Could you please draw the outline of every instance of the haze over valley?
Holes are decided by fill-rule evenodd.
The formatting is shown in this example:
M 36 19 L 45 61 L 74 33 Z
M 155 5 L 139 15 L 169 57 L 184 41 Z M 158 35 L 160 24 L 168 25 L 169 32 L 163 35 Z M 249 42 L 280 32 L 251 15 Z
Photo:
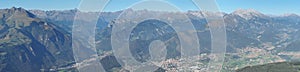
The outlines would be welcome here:
M 88 25 L 90 23 L 97 22 L 95 29 L 95 43 L 98 55 L 93 55 L 98 57 L 94 57 L 90 59 L 83 60 L 82 64 L 86 61 L 94 60 L 93 58 L 98 58 L 106 71 L 111 72 L 128 71 L 117 61 L 112 49 L 111 38 L 112 29 L 115 24 L 122 24 L 133 23 L 137 21 L 131 19 L 142 17 L 154 16 L 160 18 L 165 18 L 169 21 L 175 23 L 182 21 L 184 17 L 187 17 L 194 27 L 199 40 L 200 47 L 200 52 L 199 56 L 196 56 L 194 64 L 186 64 L 187 59 L 180 58 L 181 52 L 180 40 L 177 31 L 165 22 L 156 19 L 152 19 L 141 22 L 134 28 L 129 37 L 129 45 L 131 53 L 136 60 L 140 62 L 145 62 L 151 59 L 151 55 L 148 48 L 152 41 L 161 40 L 166 45 L 167 55 L 159 69 L 157 69 L 158 72 L 171 71 L 206 71 L 210 58 L 212 58 L 211 51 L 211 40 L 210 25 L 207 24 L 206 17 L 212 17 L 219 16 L 223 17 L 226 27 L 226 34 L 227 41 L 225 57 L 223 65 L 222 72 L 243 72 L 252 71 L 250 66 L 254 66 L 258 65 L 258 67 L 253 67 L 253 70 L 269 70 L 267 69 L 259 69 L 259 66 L 271 66 L 266 68 L 272 69 L 272 67 L 277 68 L 276 66 L 283 67 L 287 67 L 286 70 L 280 70 L 287 72 L 299 72 L 300 48 L 300 30 L 300 16 L 296 14 L 274 15 L 268 15 L 252 9 L 239 9 L 231 13 L 199 11 L 174 12 L 170 12 L 143 10 L 135 10 L 129 9 L 113 12 L 82 12 L 76 9 L 70 10 L 53 10 L 49 11 L 39 10 L 26 10 L 22 8 L 11 7 L 13 8 L 0 9 L 0 72 L 33 72 L 42 71 L 73 71 L 77 72 L 77 67 L 82 63 L 76 63 L 73 55 L 72 42 L 74 42 L 80 46 L 90 46 L 90 43 L 81 43 L 81 39 L 72 39 L 72 30 L 81 30 L 79 29 L 75 29 L 73 23 L 75 21 Z M 75 18 L 76 14 L 79 14 L 85 16 L 85 18 Z M 120 13 L 128 17 L 118 19 Z M 94 17 L 99 15 L 99 19 L 90 19 L 90 17 Z M 82 35 L 86 37 L 91 35 Z

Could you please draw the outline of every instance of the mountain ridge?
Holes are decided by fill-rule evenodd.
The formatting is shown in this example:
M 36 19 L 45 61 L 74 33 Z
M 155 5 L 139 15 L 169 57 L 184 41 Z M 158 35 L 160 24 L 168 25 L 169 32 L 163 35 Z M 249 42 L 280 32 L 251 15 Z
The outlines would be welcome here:
M 48 71 L 52 68 L 54 68 L 65 65 L 65 64 L 72 63 L 73 60 L 71 44 L 71 35 L 63 30 L 57 28 L 60 28 L 50 22 L 46 22 L 38 18 L 33 14 L 26 10 L 22 8 L 16 8 L 14 7 L 10 9 L 0 9 L 0 17 L 2 21 L 0 23 L 0 46 L 1 60 L 0 64 L 2 65 L 0 69 L 1 72 L 10 71 L 22 71 L 26 72 L 41 71 Z
M 248 8 L 250 9 L 237 9 L 231 12 L 224 12 L 220 11 L 220 13 L 228 14 L 241 13 L 250 13 L 259 14 L 263 14 L 269 16 L 282 16 L 291 15 L 300 16 L 299 14 L 293 13 L 276 14 L 271 14 L 263 13 L 254 9 Z M 37 11 L 52 12 L 50 11 L 54 12 L 52 11 L 56 12 L 54 11 L 58 12 L 73 11 L 85 13 L 98 13 L 100 12 L 91 12 L 79 11 L 81 10 L 74 8 L 76 9 L 57 10 L 47 10 L 33 9 L 29 9 L 29 11 Z M 100 13 L 110 13 L 120 12 L 128 10 L 133 11 L 150 11 L 152 10 L 138 10 L 130 9 L 131 8 L 117 11 L 105 11 Z M 181 12 L 179 13 L 197 12 L 209 12 L 209 11 L 190 10 Z M 165 11 L 152 11 L 154 12 L 167 12 Z M 173 12 L 168 12 L 171 13 Z

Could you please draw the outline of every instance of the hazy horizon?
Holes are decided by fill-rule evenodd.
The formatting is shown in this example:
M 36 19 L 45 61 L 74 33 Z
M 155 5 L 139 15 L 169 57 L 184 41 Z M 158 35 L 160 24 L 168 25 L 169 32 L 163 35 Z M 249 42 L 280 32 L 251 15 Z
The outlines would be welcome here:
M 235 12 L 234 11 L 241 10 L 254 10 L 259 12 L 265 15 L 274 16 L 281 16 L 295 14 L 299 16 L 300 16 L 300 14 L 296 13 L 289 13 L 275 14 L 270 14 L 262 12 L 261 11 L 250 8 L 246 9 L 239 8 L 235 10 L 231 12 L 227 12 L 221 11 L 220 12 L 228 14 Z M 36 9 L 28 9 L 23 7 L 19 7 L 13 6 L 12 7 L 6 8 L 0 8 L 1 9 L 9 9 L 14 7 L 17 8 L 22 8 L 26 10 L 34 10 L 49 11 L 65 11 L 72 10 L 76 10 L 77 8 L 70 9 L 58 10 L 60 9 L 54 10 L 56 9 L 50 10 Z M 126 10 L 131 8 L 127 8 L 125 9 L 124 9 L 116 11 L 101 11 L 104 12 L 116 12 Z M 183 12 L 194 11 L 202 11 L 200 10 L 189 10 L 185 11 L 179 11 L 181 12 L 185 13 Z M 151 11 L 155 11 L 157 10 L 150 10 L 146 9 L 146 10 Z M 166 11 L 156 11 L 158 12 L 166 12 Z M 132 9 L 135 11 L 142 11 L 140 10 L 136 10 Z M 96 12 L 94 11 L 88 11 L 89 12 Z M 167 11 L 169 12 L 174 12 L 172 11 Z M 86 12 L 86 11 L 82 11 L 82 12 Z
M 229 13 L 233 12 L 238 9 L 253 9 L 265 14 L 278 15 L 286 14 L 290 14 L 292 13 L 300 15 L 300 10 L 297 5 L 300 5 L 300 1 L 296 0 L 262 0 L 264 1 L 258 0 L 245 0 L 241 1 L 235 0 L 216 0 L 217 3 L 221 12 Z M 0 8 L 9 8 L 14 6 L 15 7 L 20 7 L 24 8 L 28 10 L 36 10 L 34 9 L 41 10 L 68 10 L 78 8 L 80 5 L 81 0 L 64 0 L 63 2 L 60 0 L 45 0 L 41 1 L 37 0 L 24 1 L 20 0 L 2 0 L 4 1 L 0 1 L 0 3 L 4 3 L 0 5 Z M 139 0 L 128 0 L 124 1 L 120 0 L 110 0 L 110 1 L 104 9 L 103 11 L 106 12 L 113 12 L 122 10 L 126 9 L 135 4 L 141 1 Z M 181 10 L 184 11 L 193 10 L 191 11 L 199 10 L 198 7 L 194 5 L 192 0 L 181 0 L 177 1 L 168 0 L 164 0 L 164 1 L 177 7 Z M 85 9 L 89 11 L 94 11 L 94 9 Z

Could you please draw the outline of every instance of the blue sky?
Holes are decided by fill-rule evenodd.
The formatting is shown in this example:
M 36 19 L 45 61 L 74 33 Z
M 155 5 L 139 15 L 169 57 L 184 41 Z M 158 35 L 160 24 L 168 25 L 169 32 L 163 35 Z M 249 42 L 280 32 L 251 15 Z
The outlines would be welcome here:
M 217 4 L 218 4 L 221 11 L 229 13 L 238 9 L 254 9 L 266 14 L 278 14 L 293 13 L 300 14 L 300 0 L 217 0 Z M 22 7 L 26 9 L 33 9 L 52 10 L 64 10 L 77 8 L 80 4 L 80 0 L 0 0 L 0 8 L 10 8 L 14 6 L 17 7 Z M 105 11 L 117 11 L 128 8 L 129 7 L 133 4 L 140 1 L 141 0 L 111 0 L 108 4 L 105 9 Z M 184 11 L 191 10 L 198 10 L 198 8 L 193 4 L 191 0 L 165 0 L 168 2 L 176 6 L 182 10 Z

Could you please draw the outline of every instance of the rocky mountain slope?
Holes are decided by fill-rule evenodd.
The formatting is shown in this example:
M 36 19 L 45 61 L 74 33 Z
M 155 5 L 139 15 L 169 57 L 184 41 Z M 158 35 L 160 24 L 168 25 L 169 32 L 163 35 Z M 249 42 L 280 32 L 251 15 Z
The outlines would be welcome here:
M 73 58 L 71 44 L 72 39 L 71 38 L 71 34 L 65 31 L 61 28 L 50 22 L 48 22 L 38 18 L 33 14 L 26 10 L 21 8 L 16 8 L 14 7 L 9 9 L 1 9 L 0 12 L 0 60 L 0 72 L 29 72 L 48 71 L 71 63 L 74 61 Z

